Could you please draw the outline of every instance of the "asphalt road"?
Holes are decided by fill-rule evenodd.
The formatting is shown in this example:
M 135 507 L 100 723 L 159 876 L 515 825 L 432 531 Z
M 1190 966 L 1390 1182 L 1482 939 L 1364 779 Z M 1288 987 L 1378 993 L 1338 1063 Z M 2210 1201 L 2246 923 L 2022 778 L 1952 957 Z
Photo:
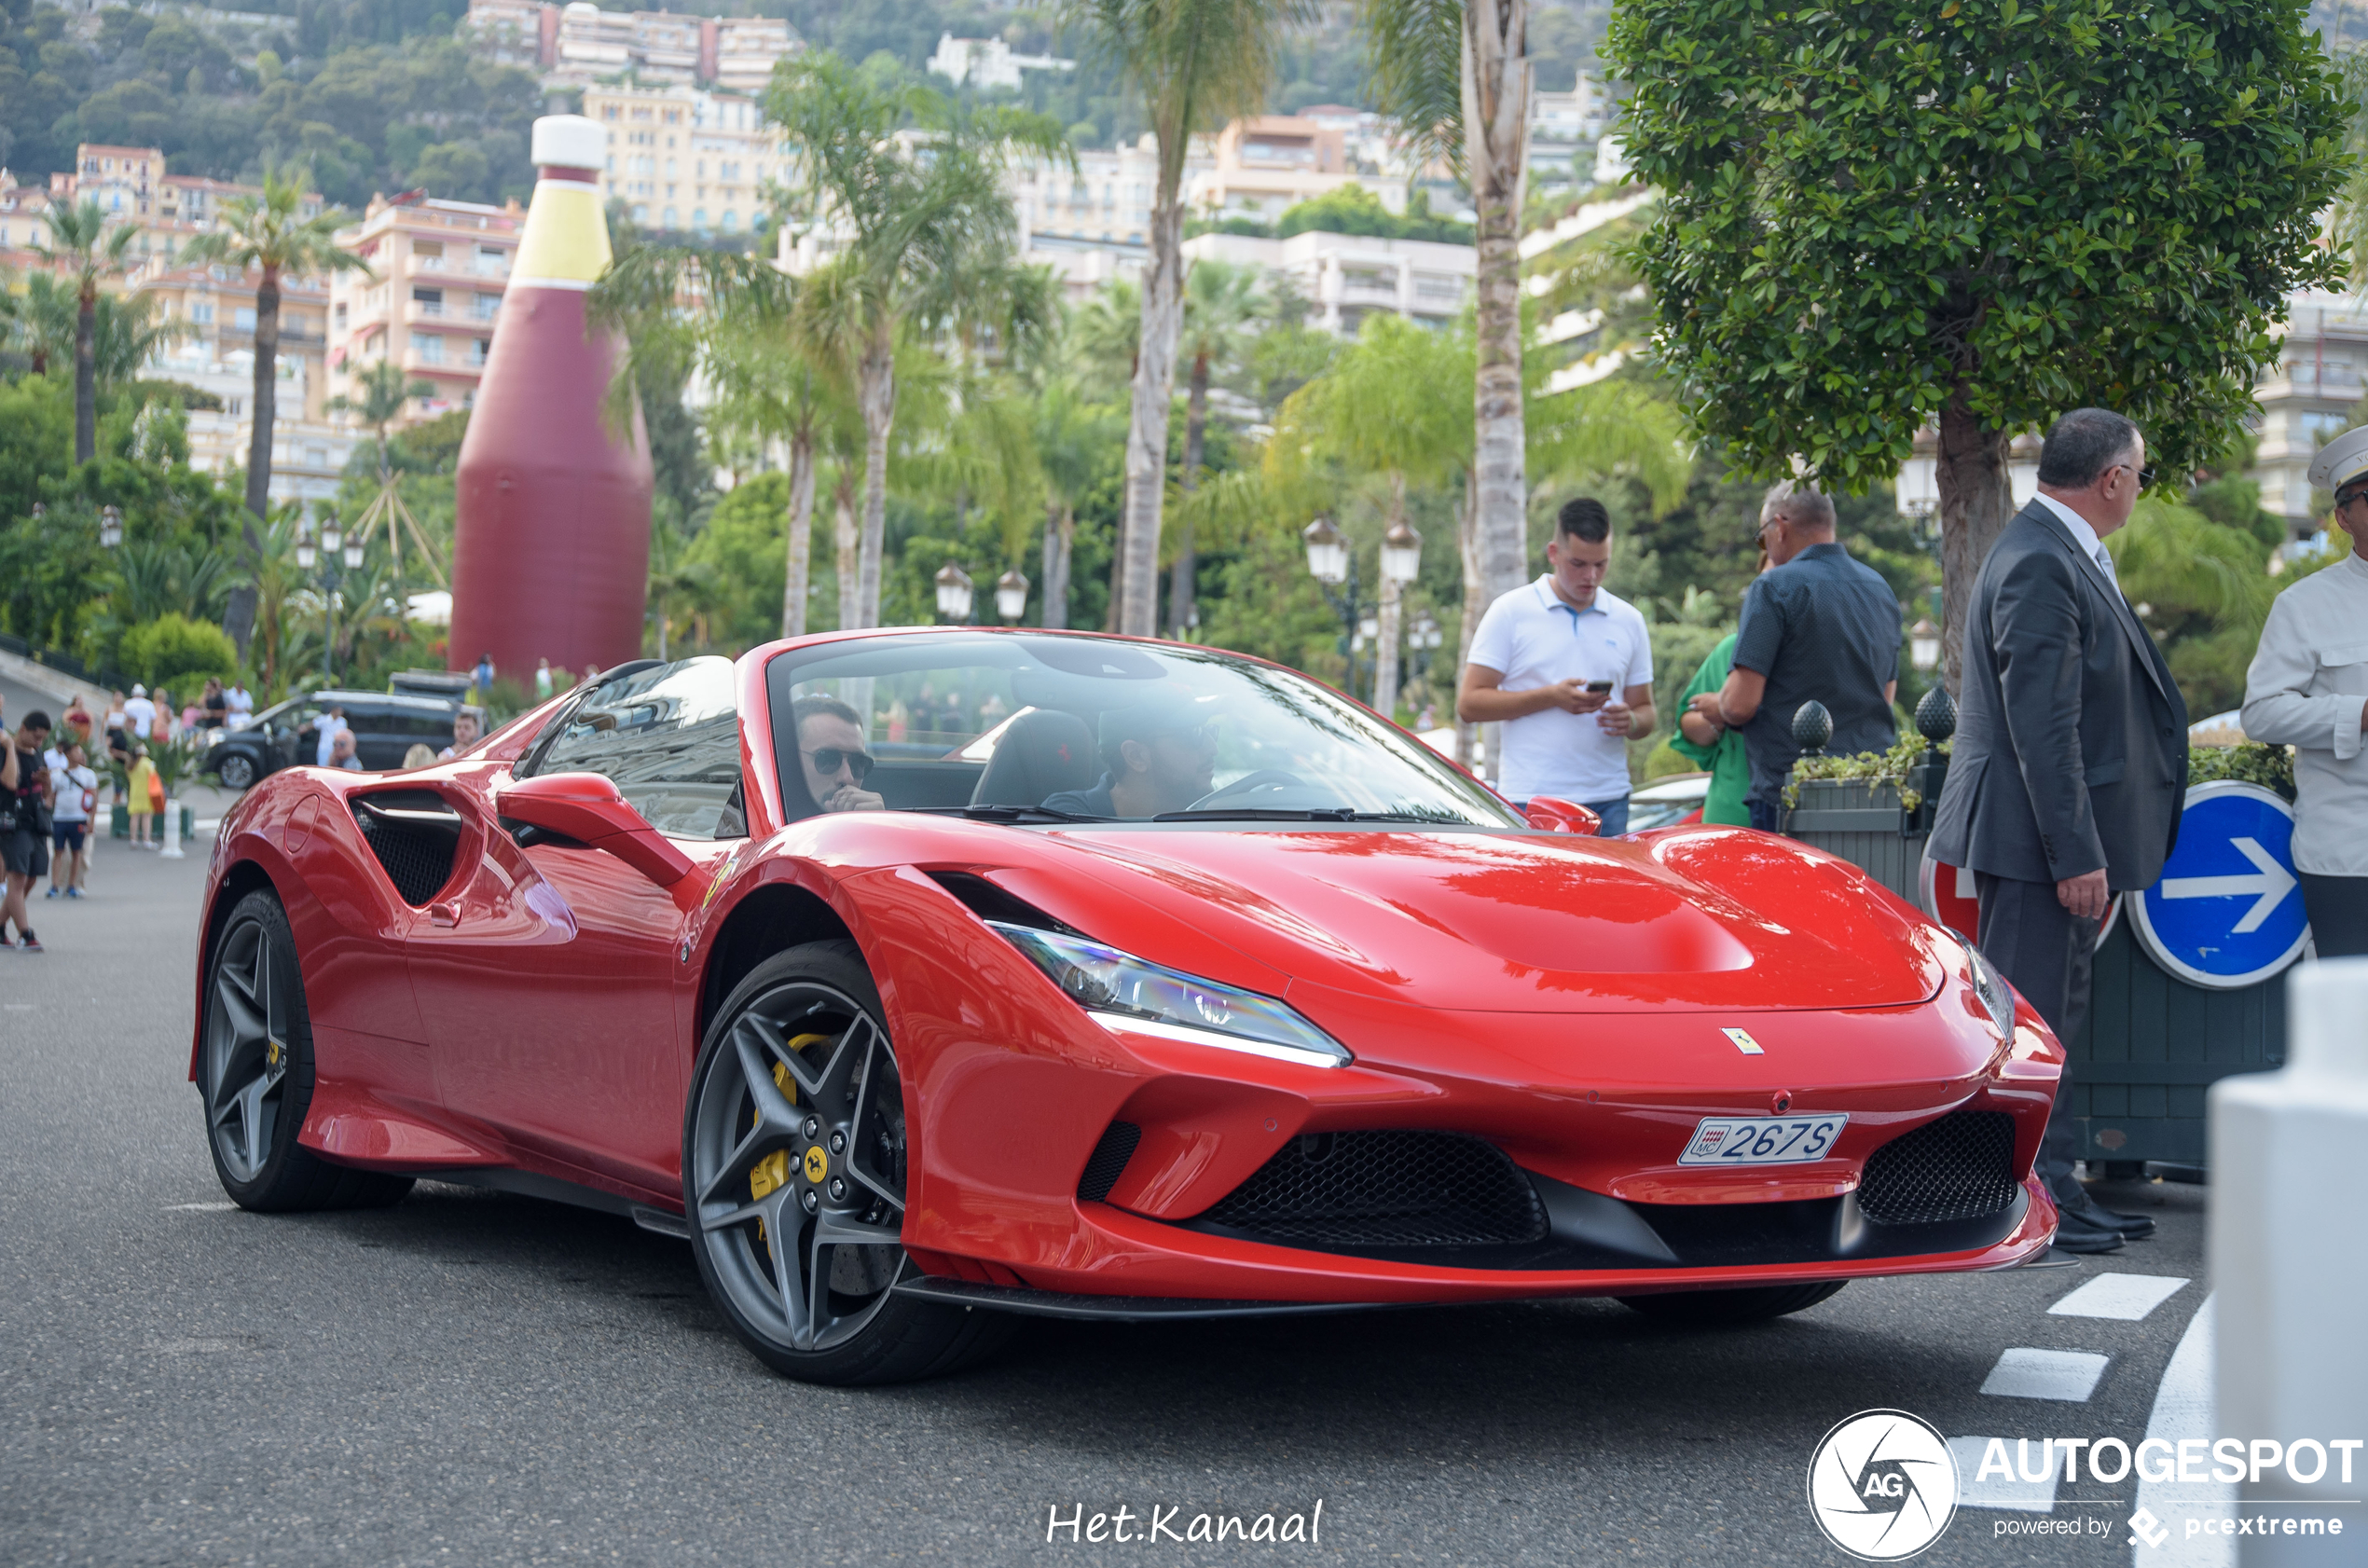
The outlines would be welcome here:
M 87 903 L 37 905 L 47 955 L 0 956 L 0 1560 L 10 1564 L 755 1562 L 1240 1561 L 1324 1558 L 1385 1563 L 1844 1563 L 1812 1522 L 1803 1479 L 1820 1436 L 1853 1411 L 1895 1407 L 1955 1436 L 2143 1437 L 2175 1347 L 2204 1300 L 2201 1190 L 2150 1183 L 2108 1190 L 2108 1201 L 2158 1217 L 2160 1235 L 2108 1259 L 1994 1275 L 1862 1282 L 1800 1316 L 1741 1331 L 1673 1331 L 1603 1301 L 1398 1312 L 1218 1327 L 1031 1327 L 999 1360 L 952 1381 L 883 1390 L 828 1392 L 780 1381 L 744 1353 L 706 1301 L 686 1247 L 613 1217 L 430 1183 L 391 1210 L 272 1218 L 235 1211 L 214 1182 L 186 1069 L 203 836 L 178 863 L 103 845 Z M 2135 1487 L 2082 1481 L 2017 1510 L 1964 1506 L 1923 1563 L 2127 1564 Z M 1181 1514 L 1309 1515 L 1322 1502 L 1321 1540 L 1304 1545 L 1046 1542 L 1049 1510 Z M 1983 1394 L 2008 1350 L 2073 1351 L 2109 1358 L 2085 1401 Z M 2049 1314 L 2073 1288 L 2110 1273 L 2188 1280 L 2137 1321 Z M 2138 1562 L 2188 1564 L 2174 1545 Z M 2086 1534 L 2029 1536 L 2034 1520 Z

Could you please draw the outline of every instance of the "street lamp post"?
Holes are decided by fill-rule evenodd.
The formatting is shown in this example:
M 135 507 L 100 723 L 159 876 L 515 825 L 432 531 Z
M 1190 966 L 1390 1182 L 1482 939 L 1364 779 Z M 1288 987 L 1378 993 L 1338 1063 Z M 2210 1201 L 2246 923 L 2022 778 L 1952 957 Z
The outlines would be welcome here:
M 119 507 L 110 504 L 101 508 L 100 540 L 103 547 L 111 550 L 120 546 L 123 537 L 122 513 Z M 41 509 L 37 502 L 35 512 L 37 516 Z
M 1939 666 L 1942 650 L 1941 630 L 1928 618 L 1920 618 L 1909 630 L 1909 649 L 1912 667 L 1920 671 L 1929 673 Z
M 1309 571 L 1317 582 L 1327 601 L 1342 618 L 1342 631 L 1339 646 L 1349 662 L 1348 689 L 1354 697 L 1356 682 L 1356 636 L 1360 621 L 1359 587 L 1354 557 L 1345 537 L 1329 516 L 1317 516 L 1302 532 Z
M 1030 583 L 1026 576 L 1015 568 L 1008 571 L 998 579 L 995 587 L 995 597 L 998 615 L 1007 625 L 1016 625 L 1025 613 Z
M 310 519 L 298 523 L 295 552 L 297 568 L 310 577 L 323 593 L 324 612 L 324 684 L 335 687 L 335 613 L 339 592 L 346 575 L 362 568 L 365 554 L 364 543 L 359 537 L 346 538 L 333 516 L 324 526 L 316 547 Z
M 1421 554 L 1421 534 L 1401 518 L 1385 533 L 1381 549 L 1382 585 L 1375 679 L 1372 706 L 1385 717 L 1395 718 L 1400 681 L 1398 652 L 1402 590 L 1419 575 Z

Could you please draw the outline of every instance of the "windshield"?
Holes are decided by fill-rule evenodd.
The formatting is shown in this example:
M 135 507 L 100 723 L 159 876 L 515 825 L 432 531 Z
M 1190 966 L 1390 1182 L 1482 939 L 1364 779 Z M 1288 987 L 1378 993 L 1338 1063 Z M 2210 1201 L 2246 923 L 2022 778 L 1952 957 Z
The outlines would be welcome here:
M 1525 825 L 1502 802 L 1425 747 L 1314 680 L 1191 644 L 1157 646 L 1053 633 L 949 632 L 847 640 L 781 653 L 768 664 L 767 684 L 785 802 L 792 818 L 827 810 L 950 811 L 1012 820 L 1397 820 L 1501 828 Z

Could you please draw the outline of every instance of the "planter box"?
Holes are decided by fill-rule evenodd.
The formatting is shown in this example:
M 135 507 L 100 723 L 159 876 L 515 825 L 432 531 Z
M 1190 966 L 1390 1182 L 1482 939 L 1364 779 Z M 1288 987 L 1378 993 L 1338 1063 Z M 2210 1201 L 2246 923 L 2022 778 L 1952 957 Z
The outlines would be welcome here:
M 1797 804 L 1788 812 L 1785 832 L 1849 861 L 1912 905 L 1919 902 L 1918 875 L 1942 780 L 1946 775 L 1946 758 L 1937 758 L 1920 765 L 1913 777 L 1922 799 L 1915 812 L 1903 811 L 1899 786 L 1863 780 L 1810 779 L 1797 783 Z
M 110 835 L 113 839 L 127 840 L 131 837 L 130 825 L 130 814 L 126 805 L 118 802 L 111 806 Z M 185 844 L 194 835 L 194 811 L 189 805 L 184 805 L 179 807 L 181 839 Z M 163 831 L 162 824 L 158 823 L 152 831 L 153 835 L 160 838 Z
M 2285 992 L 2288 970 L 2265 982 L 2237 989 L 2207 989 L 2191 984 L 2160 968 L 2139 943 L 2125 913 L 2096 953 L 2089 1017 L 2069 1047 L 2072 1081 L 2067 1105 L 2081 1133 L 2082 1159 L 2135 1168 L 2146 1162 L 2199 1168 L 2206 1164 L 2206 1092 L 2210 1084 L 2231 1074 L 2266 1070 L 2283 1066 L 2286 1038 Z

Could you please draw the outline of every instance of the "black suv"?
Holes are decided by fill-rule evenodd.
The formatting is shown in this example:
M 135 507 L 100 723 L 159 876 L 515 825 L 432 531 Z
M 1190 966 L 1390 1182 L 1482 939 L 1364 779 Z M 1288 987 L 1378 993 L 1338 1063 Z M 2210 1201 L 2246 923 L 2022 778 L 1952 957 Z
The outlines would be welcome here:
M 203 771 L 218 774 L 225 788 L 243 789 L 266 775 L 288 766 L 315 763 L 318 753 L 318 720 L 332 708 L 343 708 L 347 725 L 355 735 L 358 759 L 365 769 L 378 771 L 397 769 L 411 746 L 423 743 L 438 752 L 452 743 L 459 703 L 437 698 L 340 690 L 322 690 L 292 698 L 258 713 L 245 729 L 210 729 Z

